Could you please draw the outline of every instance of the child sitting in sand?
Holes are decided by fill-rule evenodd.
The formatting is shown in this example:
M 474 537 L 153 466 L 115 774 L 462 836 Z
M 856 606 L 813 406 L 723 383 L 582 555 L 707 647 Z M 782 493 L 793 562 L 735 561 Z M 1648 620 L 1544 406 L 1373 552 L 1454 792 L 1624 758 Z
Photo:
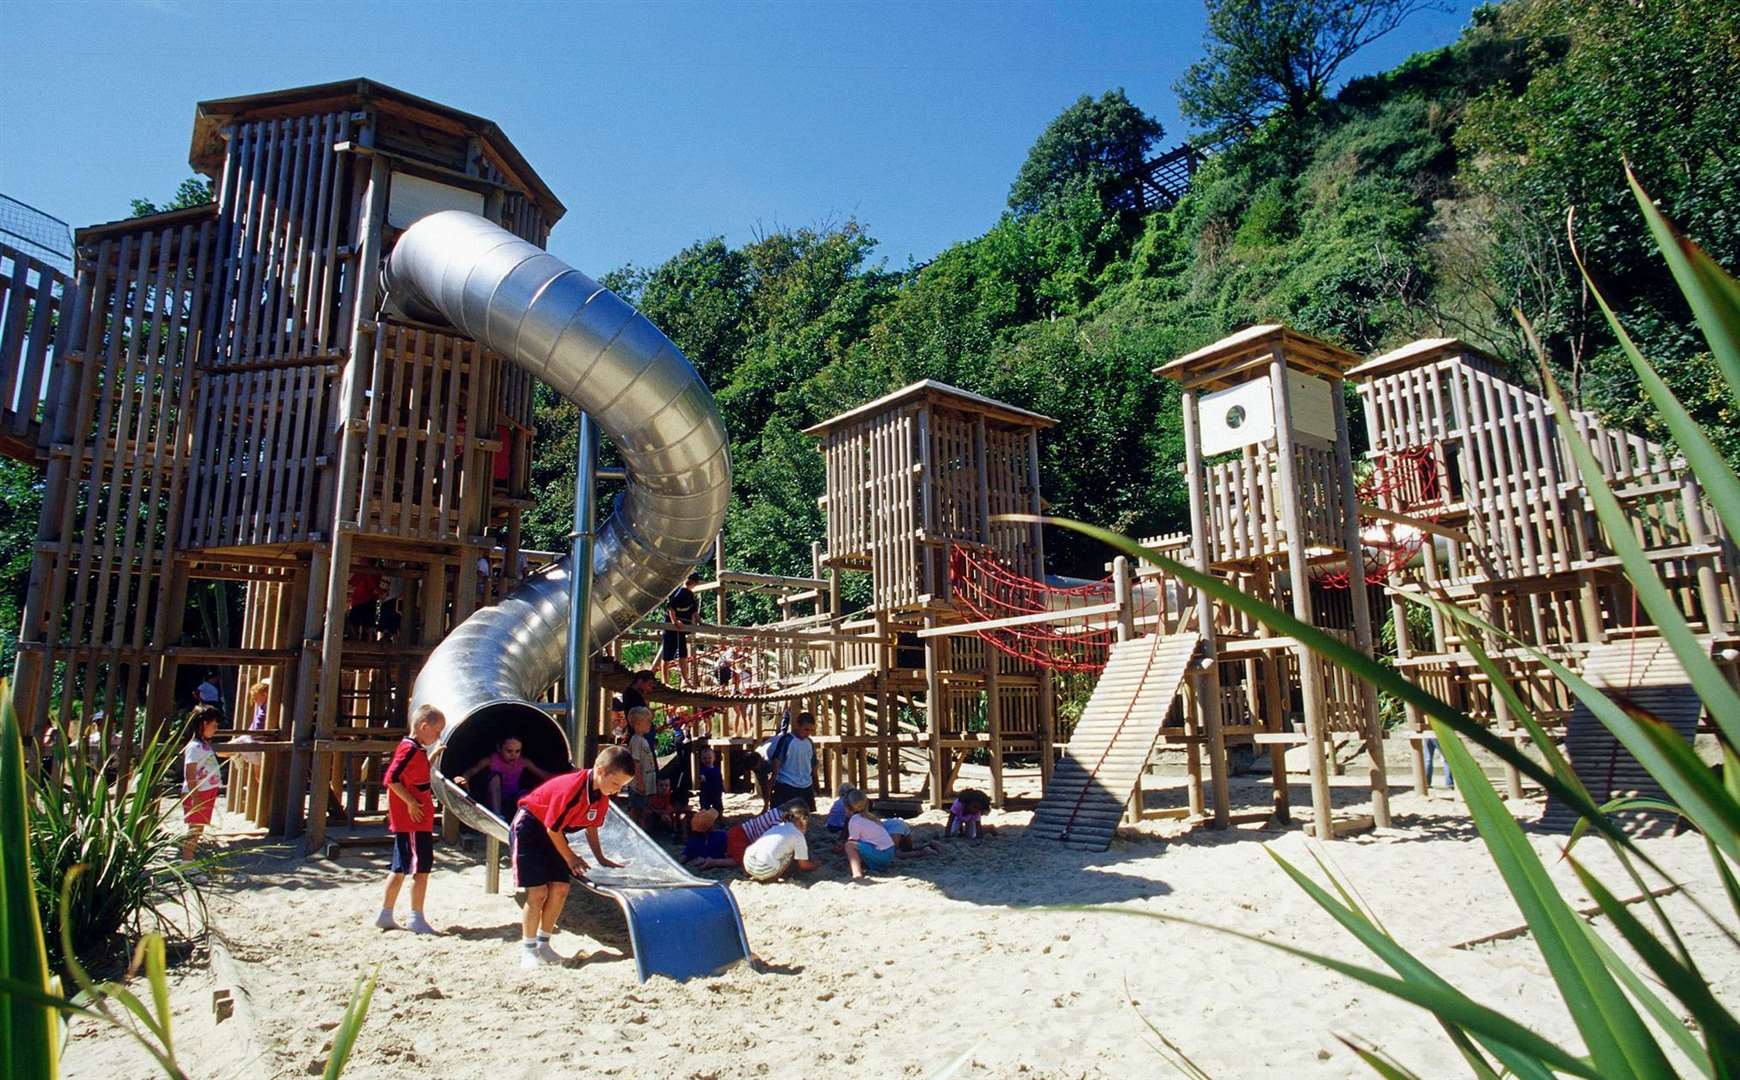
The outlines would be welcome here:
M 487 805 L 504 822 L 511 819 L 523 795 L 553 775 L 524 757 L 522 740 L 511 736 L 502 741 L 495 752 L 455 779 L 457 783 L 470 790 L 470 781 L 486 769 L 489 775 L 484 793 Z
M 632 780 L 636 766 L 629 752 L 618 745 L 601 748 L 591 769 L 562 774 L 543 783 L 523 798 L 510 827 L 510 846 L 516 886 L 527 891 L 523 912 L 520 966 L 527 969 L 563 961 L 549 944 L 575 875 L 585 877 L 591 867 L 571 849 L 565 834 L 584 827 L 595 863 L 608 869 L 622 866 L 602 854 L 598 831 L 608 815 L 609 799 Z
M 974 789 L 959 790 L 949 810 L 949 821 L 944 834 L 952 838 L 957 836 L 975 839 L 992 831 L 991 827 L 981 824 L 981 817 L 990 810 L 990 799 L 984 792 Z
M 848 805 L 850 814 L 847 824 L 845 850 L 853 879 L 863 879 L 867 870 L 888 870 L 901 857 L 926 857 L 939 851 L 936 844 L 914 845 L 911 840 L 911 830 L 904 822 L 900 822 L 907 839 L 907 846 L 903 851 L 885 825 L 869 811 L 868 799 L 862 791 L 853 791 Z
M 446 724 L 445 715 L 433 705 L 423 704 L 413 713 L 410 734 L 401 741 L 383 776 L 388 792 L 388 824 L 394 847 L 382 905 L 375 924 L 382 929 L 398 929 L 393 910 L 407 874 L 412 878 L 410 931 L 419 934 L 436 933 L 425 917 L 424 908 L 429 874 L 432 868 L 434 804 L 430 784 L 431 769 L 428 749 L 437 743 Z
M 646 706 L 638 706 L 628 711 L 628 721 L 631 733 L 627 744 L 634 764 L 634 774 L 628 793 L 630 814 L 638 824 L 645 825 L 650 801 L 658 791 L 657 762 L 652 746 L 652 710 Z
M 779 808 L 781 822 L 773 826 L 748 845 L 742 856 L 743 869 L 750 878 L 760 882 L 770 882 L 778 879 L 794 866 L 801 871 L 814 870 L 817 864 L 810 859 L 806 836 L 809 818 L 809 811 L 802 802 L 794 799 Z
M 844 833 L 850 813 L 849 804 L 852 795 L 860 790 L 850 783 L 842 783 L 837 790 L 837 797 L 825 818 L 825 826 L 829 832 L 838 835 Z
M 718 811 L 711 809 L 702 809 L 691 816 L 688 822 L 688 831 L 680 861 L 684 864 L 696 863 L 704 868 L 736 864 L 727 857 L 729 831 L 718 826 L 720 815 Z
M 749 846 L 769 831 L 783 822 L 782 807 L 767 810 L 724 831 L 725 845 L 722 855 L 702 855 L 693 864 L 696 868 L 707 869 L 740 868 L 744 865 L 744 856 Z M 717 831 L 718 819 L 716 814 L 707 826 L 707 831 Z M 692 830 L 700 827 L 696 822 L 700 820 L 700 814 L 690 824 Z

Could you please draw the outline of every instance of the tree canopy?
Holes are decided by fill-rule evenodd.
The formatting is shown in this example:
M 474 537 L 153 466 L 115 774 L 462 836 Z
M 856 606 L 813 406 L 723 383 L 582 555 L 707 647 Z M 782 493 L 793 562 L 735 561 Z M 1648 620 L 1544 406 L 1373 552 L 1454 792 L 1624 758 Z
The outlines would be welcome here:
M 1209 0 L 1205 56 L 1193 64 L 1175 86 L 1182 114 L 1195 125 L 1223 136 L 1254 125 L 1277 110 L 1294 119 L 1302 119 L 1326 99 L 1336 72 L 1360 49 L 1394 30 L 1413 12 L 1439 5 L 1436 0 Z
M 1007 206 L 1017 214 L 1029 214 L 1064 201 L 1072 191 L 1084 187 L 1104 197 L 1110 188 L 1142 166 L 1150 146 L 1164 134 L 1159 122 L 1129 101 L 1123 88 L 1107 91 L 1098 100 L 1084 94 L 1049 124 L 1033 145 L 1011 188 Z

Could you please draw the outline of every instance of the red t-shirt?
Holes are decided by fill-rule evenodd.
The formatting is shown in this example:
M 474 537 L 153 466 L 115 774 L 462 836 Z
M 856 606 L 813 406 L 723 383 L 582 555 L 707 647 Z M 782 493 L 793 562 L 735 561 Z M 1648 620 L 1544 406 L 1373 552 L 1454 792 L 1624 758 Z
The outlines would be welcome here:
M 605 822 L 609 807 L 608 799 L 593 790 L 591 783 L 592 770 L 580 770 L 549 779 L 521 799 L 519 805 L 538 819 L 548 829 L 563 832 L 584 828 L 598 828 Z
M 388 823 L 390 832 L 432 832 L 434 804 L 430 786 L 430 766 L 428 758 L 421 746 L 415 739 L 406 736 L 399 744 L 386 770 L 384 782 L 389 785 L 397 780 L 410 788 L 424 813 L 421 821 L 412 821 L 408 808 L 398 796 L 388 793 Z

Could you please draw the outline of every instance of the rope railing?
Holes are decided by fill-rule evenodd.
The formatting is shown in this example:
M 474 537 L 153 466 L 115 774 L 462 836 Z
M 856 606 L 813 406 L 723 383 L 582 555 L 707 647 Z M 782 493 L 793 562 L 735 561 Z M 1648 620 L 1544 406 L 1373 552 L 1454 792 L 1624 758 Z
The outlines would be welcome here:
M 1434 445 L 1422 445 L 1385 452 L 1369 475 L 1356 486 L 1359 505 L 1371 505 L 1428 521 L 1436 521 L 1442 511 L 1444 489 Z M 1367 584 L 1383 584 L 1407 566 L 1419 552 L 1426 541 L 1425 530 L 1361 515 L 1361 544 Z M 1318 573 L 1314 579 L 1325 589 L 1348 589 L 1350 576 L 1345 569 Z M 1380 535 L 1369 535 L 1376 529 Z
M 956 545 L 950 552 L 951 601 L 973 621 L 986 622 L 1012 616 L 1093 606 L 1113 601 L 1117 592 L 1110 578 L 1077 586 L 1055 586 L 1017 573 L 993 557 Z M 1096 672 L 1104 668 L 1117 635 L 1117 617 L 1100 615 L 1058 623 L 1036 623 L 976 631 L 979 638 L 1005 654 L 1060 672 Z

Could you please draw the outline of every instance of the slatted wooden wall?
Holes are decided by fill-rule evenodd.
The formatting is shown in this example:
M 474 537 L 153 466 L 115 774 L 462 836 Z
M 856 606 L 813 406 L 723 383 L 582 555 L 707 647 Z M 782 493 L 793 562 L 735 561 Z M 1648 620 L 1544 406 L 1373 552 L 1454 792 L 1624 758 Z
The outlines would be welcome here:
M 152 680 L 166 662 L 162 644 L 179 625 L 181 598 L 173 594 L 180 505 L 187 479 L 186 433 L 191 415 L 193 348 L 211 287 L 217 229 L 210 219 L 194 224 L 111 233 L 81 255 L 71 352 L 53 417 L 45 500 L 21 643 L 20 693 L 30 721 L 53 714 L 68 722 L 104 712 L 126 736 L 145 707 Z
M 71 277 L 11 246 L 0 244 L 0 454 L 33 460 L 41 449 L 43 404 L 54 396 L 65 366 L 58 361 L 65 355 L 74 320 L 60 317 L 73 284 Z

